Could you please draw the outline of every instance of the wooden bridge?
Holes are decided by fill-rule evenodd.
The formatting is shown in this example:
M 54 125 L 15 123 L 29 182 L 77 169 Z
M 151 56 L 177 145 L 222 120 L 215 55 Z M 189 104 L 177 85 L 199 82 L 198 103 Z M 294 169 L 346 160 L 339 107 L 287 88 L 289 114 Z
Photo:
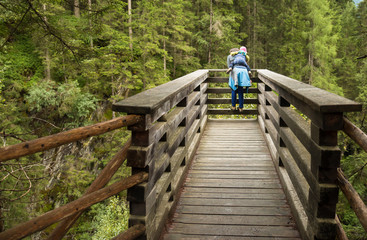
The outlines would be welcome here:
M 184 238 L 215 239 L 335 239 L 336 235 L 340 238 L 343 232 L 338 223 L 335 212 L 340 187 L 347 196 L 352 196 L 339 169 L 341 153 L 338 147 L 337 131 L 343 130 L 365 149 L 363 142 L 367 137 L 343 116 L 345 112 L 360 111 L 361 105 L 347 99 L 267 70 L 258 70 L 252 79 L 255 87 L 248 90 L 258 97 L 244 99 L 246 108 L 241 114 L 248 115 L 250 119 L 213 119 L 208 116 L 221 115 L 239 115 L 238 111 L 229 110 L 230 99 L 221 97 L 231 92 L 226 85 L 227 77 L 212 77 L 224 70 L 200 70 L 126 99 L 112 106 L 114 111 L 125 112 L 127 116 L 91 126 L 72 130 L 32 141 L 0 149 L 0 161 L 17 158 L 126 126 L 132 131 L 131 139 L 111 161 L 92 184 L 83 197 L 36 218 L 0 233 L 0 239 L 20 239 L 55 223 L 61 222 L 48 239 L 61 239 L 84 210 L 90 206 L 128 188 L 128 198 L 130 209 L 129 229 L 114 239 L 180 239 Z M 125 158 L 132 169 L 132 176 L 104 188 Z M 363 226 L 367 229 L 367 212 L 365 206 L 355 195 L 350 200 Z

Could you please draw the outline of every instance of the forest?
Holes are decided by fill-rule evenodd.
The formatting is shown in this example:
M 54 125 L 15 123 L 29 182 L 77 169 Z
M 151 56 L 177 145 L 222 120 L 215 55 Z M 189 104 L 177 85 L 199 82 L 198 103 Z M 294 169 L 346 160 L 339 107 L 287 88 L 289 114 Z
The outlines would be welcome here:
M 268 69 L 356 101 L 363 104 L 363 112 L 347 115 L 358 127 L 366 132 L 367 82 L 367 0 L 356 2 L 347 0 L 133 0 L 0 0 L 0 142 L 2 147 L 111 119 L 120 115 L 110 109 L 112 104 L 134 94 L 159 85 L 199 69 L 226 69 L 226 57 L 232 47 L 246 46 L 250 57 L 249 66 L 254 69 Z M 129 131 L 116 131 L 73 144 L 65 145 L 56 149 L 0 164 L 0 232 L 20 223 L 80 197 L 96 176 L 129 137 Z M 117 235 L 121 229 L 127 228 L 128 206 L 123 193 L 94 206 L 85 213 L 68 233 L 66 239 L 108 239 Z M 339 134 L 342 156 L 341 167 L 362 198 L 367 204 L 367 154 L 344 135 Z M 367 236 L 344 197 L 340 194 L 337 213 L 350 239 L 367 239 Z M 55 226 L 33 235 L 30 239 L 45 239 Z M 126 166 L 115 178 L 131 174 Z

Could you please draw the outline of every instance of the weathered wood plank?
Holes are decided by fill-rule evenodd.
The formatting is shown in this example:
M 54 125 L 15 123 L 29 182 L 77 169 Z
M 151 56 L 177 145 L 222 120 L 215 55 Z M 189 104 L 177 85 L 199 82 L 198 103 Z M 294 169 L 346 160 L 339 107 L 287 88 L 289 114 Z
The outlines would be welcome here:
M 237 236 L 254 237 L 258 236 L 279 237 L 299 237 L 299 233 L 293 227 L 275 226 L 245 226 L 227 225 L 223 225 L 189 224 L 176 223 L 174 228 L 172 232 L 182 233 L 197 234 L 201 234 L 225 236 Z
M 181 223 L 206 224 L 232 225 L 248 225 L 253 226 L 251 225 L 264 226 L 294 226 L 294 222 L 290 221 L 290 217 L 286 216 L 244 216 L 222 215 L 210 215 L 188 214 L 183 214 L 175 219 L 175 222 Z
M 205 81 L 205 83 L 227 83 L 228 81 L 228 77 L 208 77 Z M 257 82 L 261 82 L 258 78 L 252 77 L 251 76 L 251 80 L 253 83 Z
M 231 93 L 231 89 L 229 87 L 227 88 L 211 88 L 209 87 L 206 92 L 207 93 L 223 94 L 227 93 Z M 248 93 L 260 93 L 260 91 L 256 88 L 252 88 L 250 87 L 248 91 Z
M 207 100 L 207 104 L 231 104 L 231 99 L 221 98 L 210 98 Z M 258 99 L 254 98 L 244 98 L 244 104 L 259 104 L 259 103 Z M 236 102 L 237 103 L 239 103 L 238 98 Z
M 269 199 L 264 200 L 262 199 L 231 199 L 230 201 L 227 199 L 220 199 L 200 198 L 183 198 L 179 201 L 181 205 L 200 206 L 223 206 L 252 207 L 274 207 L 272 206 L 284 207 L 286 206 L 286 202 L 287 201 L 278 199 L 279 200 Z
M 228 236 L 217 236 L 201 235 L 197 235 L 193 234 L 187 235 L 178 233 L 174 233 L 172 234 L 167 234 L 165 237 L 166 240 L 171 240 L 190 239 L 210 240 L 228 240 Z M 253 238 L 255 237 L 234 236 L 230 236 L 230 239 L 252 240 L 269 240 L 269 237 L 259 237 Z M 298 237 L 296 238 L 288 238 L 276 237 L 276 240 L 299 240 L 302 239 Z
M 224 109 L 208 109 L 208 115 L 257 115 L 258 113 L 256 109 L 255 110 L 249 109 L 244 109 L 242 113 L 236 110 Z
M 207 78 L 208 74 L 208 70 L 199 70 L 151 89 L 147 90 L 123 100 L 114 104 L 112 108 L 115 111 L 139 114 L 151 114 L 158 111 L 158 109 L 163 106 L 165 102 L 169 103 L 165 111 L 167 111 L 174 106 L 190 93 Z M 161 116 L 157 116 L 158 119 Z
M 282 193 L 263 193 L 265 194 L 253 193 L 249 194 L 243 193 L 230 193 L 200 192 L 194 192 L 190 190 L 187 190 L 182 196 L 182 198 L 201 198 L 210 199 L 208 198 L 215 199 L 280 199 L 284 200 L 285 198 L 284 194 Z
M 214 207 L 208 206 L 202 206 L 178 205 L 176 213 L 191 214 L 208 214 L 235 215 L 258 216 L 290 216 L 290 209 L 287 207 L 257 207 L 253 206 L 249 207 L 225 206 L 218 206 Z
M 355 102 L 351 100 L 341 97 L 337 95 L 315 87 L 276 73 L 268 70 L 258 70 L 258 76 L 264 83 L 269 84 L 271 88 L 280 93 L 286 92 L 296 100 L 303 103 L 301 105 L 307 106 L 307 107 L 319 112 L 342 112 L 357 111 L 361 111 L 361 104 Z
M 202 193 L 215 193 L 219 194 L 224 193 L 248 194 L 250 197 L 254 194 L 278 194 L 283 193 L 283 190 L 280 188 L 265 189 L 259 188 L 231 188 L 211 187 L 187 187 L 183 189 L 183 192 L 188 192 L 193 193 L 197 192 Z

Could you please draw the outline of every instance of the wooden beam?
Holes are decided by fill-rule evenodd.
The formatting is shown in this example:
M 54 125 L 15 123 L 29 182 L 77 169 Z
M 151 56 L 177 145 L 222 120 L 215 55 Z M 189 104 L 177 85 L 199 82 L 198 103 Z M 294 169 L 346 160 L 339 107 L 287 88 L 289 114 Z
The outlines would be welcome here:
M 358 219 L 362 225 L 366 232 L 367 230 L 367 208 L 363 201 L 360 197 L 359 195 L 353 187 L 345 177 L 341 169 L 339 168 L 338 167 L 337 172 L 338 182 L 339 186 L 344 194 L 348 200 L 350 205 L 357 216 Z
M 142 224 L 138 224 L 131 227 L 125 231 L 121 233 L 117 236 L 111 239 L 112 240 L 130 240 L 135 239 L 144 234 L 146 227 Z
M 367 152 L 367 135 L 360 129 L 356 126 L 350 121 L 345 117 L 342 119 L 344 120 L 343 131 L 354 141 L 366 152 Z
M 0 233 L 0 239 L 5 239 L 9 240 L 20 239 L 30 235 L 47 227 L 48 226 L 73 215 L 78 212 L 84 210 L 94 204 L 102 201 L 122 191 L 142 182 L 146 181 L 148 178 L 148 174 L 144 172 L 139 173 L 119 181 L 109 186 L 94 192 L 86 195 L 76 200 L 56 209 L 50 211 L 38 217 L 32 219 L 24 223 L 18 225 L 10 229 Z
M 127 151 L 131 144 L 131 139 L 129 139 L 123 147 L 105 167 L 94 181 L 86 191 L 84 195 L 91 193 L 100 189 L 106 185 L 110 180 L 117 170 L 118 170 L 125 160 L 127 155 Z M 63 237 L 81 215 L 84 211 L 81 211 L 62 221 L 53 231 L 48 238 L 50 240 L 55 240 L 62 239 Z
M 338 216 L 336 214 L 335 219 L 337 227 L 336 230 L 337 228 L 337 239 L 340 240 L 348 240 L 348 238 L 343 228 Z
M 52 135 L 29 141 L 2 148 L 0 148 L 0 162 L 12 159 L 21 157 L 51 149 L 62 145 L 105 133 L 125 126 L 129 126 L 138 123 L 142 118 L 138 115 L 129 115 L 127 116 L 121 117 L 100 123 L 84 127 L 77 128 L 67 131 Z

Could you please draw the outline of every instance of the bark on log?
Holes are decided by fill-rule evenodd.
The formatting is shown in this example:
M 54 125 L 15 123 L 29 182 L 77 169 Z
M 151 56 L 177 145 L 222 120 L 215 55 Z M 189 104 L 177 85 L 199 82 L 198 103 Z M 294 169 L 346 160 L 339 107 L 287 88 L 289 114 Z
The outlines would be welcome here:
M 367 230 L 367 208 L 363 201 L 353 187 L 345 177 L 341 169 L 339 167 L 337 170 L 337 174 L 339 186 L 346 197 L 348 199 L 349 203 L 353 210 L 356 214 L 361 224 L 365 230 L 366 232 Z
M 96 124 L 90 126 L 82 127 L 63 132 L 18 144 L 1 148 L 0 149 L 0 162 L 32 154 L 54 148 L 62 145 L 105 133 L 125 126 L 129 126 L 138 123 L 142 118 L 138 115 L 130 115 L 121 117 L 104 122 Z
M 146 227 L 142 224 L 138 224 L 131 227 L 122 233 L 110 240 L 130 240 L 135 239 L 144 234 Z
M 94 192 L 86 195 L 74 201 L 56 209 L 50 211 L 42 215 L 24 223 L 20 224 L 15 227 L 8 230 L 0 233 L 0 239 L 5 239 L 9 240 L 20 239 L 30 235 L 47 227 L 52 224 L 71 216 L 80 211 L 82 211 L 94 204 L 102 201 L 122 191 L 145 181 L 148 180 L 148 174 L 144 172 L 139 173 L 117 182 L 109 186 Z
M 367 152 L 367 135 L 360 129 L 351 122 L 346 118 L 344 116 L 343 121 L 344 119 L 344 124 L 343 131 L 353 140 L 360 146 L 361 146 L 363 150 Z
M 340 240 L 348 240 L 348 238 L 341 224 L 338 216 L 336 215 L 335 219 L 337 226 L 337 239 Z
M 124 146 L 114 157 L 105 167 L 95 180 L 86 191 L 84 195 L 91 193 L 100 189 L 106 185 L 125 160 L 127 155 L 127 151 L 131 144 L 131 139 L 129 139 Z M 52 240 L 57 240 L 62 239 L 67 232 L 81 215 L 84 211 L 81 211 L 66 219 L 59 223 L 59 224 L 53 231 L 47 239 Z

